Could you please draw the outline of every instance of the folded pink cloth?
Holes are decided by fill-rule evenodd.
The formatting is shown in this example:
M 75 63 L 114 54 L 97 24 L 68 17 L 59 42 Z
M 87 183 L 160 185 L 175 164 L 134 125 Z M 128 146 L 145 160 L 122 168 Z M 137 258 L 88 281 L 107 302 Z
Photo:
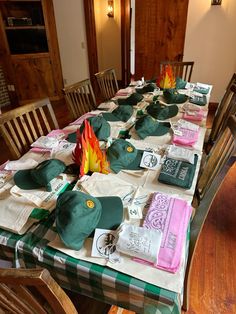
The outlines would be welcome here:
M 199 128 L 197 131 L 191 130 L 184 128 L 180 127 L 179 126 L 178 131 L 182 132 L 182 135 L 180 135 L 174 134 L 173 136 L 172 143 L 175 144 L 179 145 L 192 146 L 197 142 L 199 134 Z
M 183 116 L 184 119 L 191 121 L 202 121 L 205 116 L 206 116 L 206 112 L 203 110 L 201 109 L 197 111 L 186 111 Z
M 136 258 L 133 260 L 158 268 L 175 273 L 179 269 L 180 265 L 183 248 L 185 244 L 188 225 L 190 220 L 192 209 L 185 200 L 175 198 L 163 193 L 157 192 L 153 194 L 152 200 L 143 224 L 143 227 L 151 229 L 156 229 L 163 232 L 160 250 L 157 258 L 157 262 L 155 265 L 145 261 Z
M 70 123 L 69 125 L 81 125 L 85 119 L 89 118 L 90 117 L 96 116 L 96 114 L 88 113 L 86 113 L 80 117 L 76 120 Z
M 114 95 L 117 96 L 126 96 L 130 95 L 133 91 L 134 90 L 130 87 L 126 87 L 128 88 L 118 90 L 116 94 Z

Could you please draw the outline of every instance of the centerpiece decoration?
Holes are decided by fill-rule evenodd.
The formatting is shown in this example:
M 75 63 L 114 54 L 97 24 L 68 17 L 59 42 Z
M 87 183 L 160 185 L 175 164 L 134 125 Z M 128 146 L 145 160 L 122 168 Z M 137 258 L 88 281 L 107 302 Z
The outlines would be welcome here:
M 156 84 L 162 89 L 174 89 L 176 86 L 176 82 L 172 67 L 170 66 L 172 65 L 168 64 L 164 66 L 163 66 L 159 77 L 157 80 Z
M 105 152 L 102 151 L 99 145 L 99 142 L 92 128 L 87 120 L 85 120 L 85 126 L 83 131 L 81 135 L 79 128 L 77 131 L 77 135 L 76 146 L 73 152 L 73 159 L 76 164 L 80 166 L 80 177 L 90 172 L 98 172 L 106 174 L 110 173 L 109 172 L 109 163 L 107 160 Z

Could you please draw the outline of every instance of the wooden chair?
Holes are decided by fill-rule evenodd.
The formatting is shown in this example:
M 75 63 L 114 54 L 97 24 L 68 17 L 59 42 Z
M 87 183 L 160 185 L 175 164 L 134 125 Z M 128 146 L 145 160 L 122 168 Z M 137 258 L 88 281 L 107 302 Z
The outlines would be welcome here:
M 87 79 L 71 85 L 64 88 L 63 91 L 67 103 L 70 109 L 70 110 L 74 120 L 75 119 L 92 110 L 96 109 L 96 102 L 93 90 L 90 79 Z
M 164 68 L 168 65 L 171 65 L 175 77 L 179 77 L 186 81 L 190 82 L 193 69 L 194 63 L 193 61 L 187 62 L 181 61 L 183 62 L 171 61 L 161 61 L 160 64 L 160 73 L 162 72 Z
M 211 130 L 209 136 L 207 140 L 208 144 L 211 145 L 214 143 L 218 136 L 221 131 L 226 127 L 226 123 L 229 116 L 236 113 L 236 74 L 235 72 L 229 83 L 216 111 Z
M 4 311 L 0 313 L 35 314 L 45 314 L 49 313 L 62 314 L 76 314 L 78 313 L 69 297 L 51 276 L 47 269 L 0 269 L 0 309 Z
M 53 129 L 58 129 L 59 127 L 53 110 L 49 99 L 45 98 L 36 102 L 25 105 L 12 110 L 5 113 L 0 116 L 0 131 L 9 148 L 13 158 L 18 159 L 22 155 L 29 150 L 30 145 L 37 139 L 41 136 L 49 133 Z
M 119 88 L 118 89 L 118 85 L 115 70 L 113 69 L 106 69 L 106 70 L 96 73 L 95 76 L 97 80 L 101 95 L 104 101 L 110 100 L 115 95 Z
M 191 271 L 194 255 L 201 232 L 212 203 L 228 171 L 236 160 L 236 116 L 231 116 L 224 131 L 219 136 L 206 160 L 202 174 L 200 176 L 197 184 L 196 193 L 199 199 L 199 204 L 196 210 L 190 225 L 190 238 L 188 258 L 186 269 L 184 286 L 183 309 L 187 311 L 189 307 L 189 299 L 190 281 Z

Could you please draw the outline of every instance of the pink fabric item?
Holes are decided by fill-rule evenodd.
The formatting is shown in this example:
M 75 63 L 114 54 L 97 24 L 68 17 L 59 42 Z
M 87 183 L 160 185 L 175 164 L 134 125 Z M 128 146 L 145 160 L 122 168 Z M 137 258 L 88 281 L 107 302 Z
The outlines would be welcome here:
M 206 113 L 206 112 L 201 109 L 198 111 L 186 111 L 183 116 L 184 119 L 191 121 L 202 121 L 204 117 L 205 119 Z M 191 114 L 189 114 L 189 112 L 193 113 Z
M 137 258 L 133 260 L 161 269 L 174 273 L 179 269 L 181 260 L 182 251 L 185 244 L 188 225 L 190 220 L 192 209 L 185 200 L 174 198 L 166 194 L 157 192 L 153 194 L 152 200 L 143 224 L 143 227 L 151 229 L 156 229 L 162 231 L 162 240 L 157 262 L 155 265 Z
M 198 131 L 195 131 L 179 127 L 178 130 L 182 132 L 182 135 L 178 135 L 174 134 L 173 136 L 172 143 L 175 144 L 179 145 L 192 146 L 197 142 L 199 134 L 199 128 Z
M 118 90 L 118 92 L 114 95 L 117 96 L 127 96 L 131 94 L 132 92 L 133 94 L 133 89 L 130 87 L 126 87 L 128 88 Z
M 83 115 L 76 120 L 70 123 L 69 125 L 81 125 L 85 119 L 89 118 L 90 117 L 96 116 L 96 114 L 88 113 L 87 113 Z

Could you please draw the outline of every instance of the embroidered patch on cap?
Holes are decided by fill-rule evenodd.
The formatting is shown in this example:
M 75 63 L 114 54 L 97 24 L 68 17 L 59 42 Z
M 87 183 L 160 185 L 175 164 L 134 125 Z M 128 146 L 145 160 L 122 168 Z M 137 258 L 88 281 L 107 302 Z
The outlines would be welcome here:
M 134 149 L 132 148 L 134 147 L 128 146 L 126 150 L 128 150 L 126 151 L 130 153 L 133 152 Z
M 94 208 L 95 205 L 93 201 L 91 200 L 87 200 L 86 203 L 87 207 L 92 208 Z

